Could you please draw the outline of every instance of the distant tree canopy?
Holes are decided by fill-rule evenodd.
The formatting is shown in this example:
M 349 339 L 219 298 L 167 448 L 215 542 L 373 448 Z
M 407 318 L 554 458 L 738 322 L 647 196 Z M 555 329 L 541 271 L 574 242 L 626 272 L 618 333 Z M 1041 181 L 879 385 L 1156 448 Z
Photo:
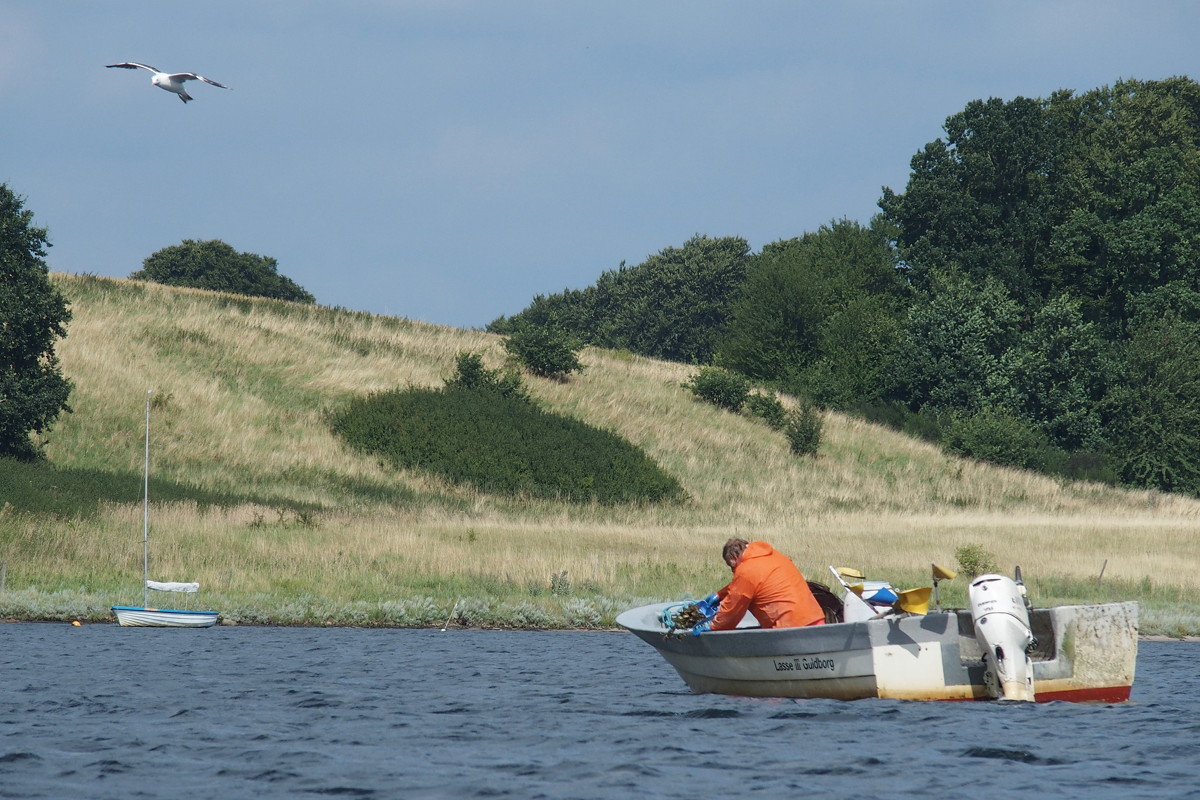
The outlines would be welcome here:
M 278 274 L 276 259 L 249 253 L 240 253 L 222 240 L 199 241 L 185 240 L 181 244 L 163 248 L 145 259 L 142 269 L 130 275 L 132 279 L 149 281 L 170 285 L 218 291 L 255 297 L 263 297 L 311 304 L 315 302 L 314 296 L 287 277 Z
M 844 219 L 799 238 L 770 244 L 750 259 L 745 278 L 729 310 L 729 320 L 715 350 L 718 363 L 756 379 L 774 382 L 795 393 L 807 395 L 826 405 L 844 406 L 879 397 L 885 387 L 884 371 L 890 363 L 910 289 L 896 269 L 893 253 L 883 232 Z
M 1197 392 L 1200 370 L 1195 343 L 1200 317 L 1200 85 L 1186 77 L 1157 81 L 1127 80 L 1079 95 L 1063 90 L 1046 99 L 973 101 L 945 122 L 946 138 L 930 143 L 913 158 L 910 179 L 903 195 L 885 189 L 880 205 L 917 294 L 901 331 L 905 358 L 898 361 L 889 395 L 914 411 L 959 421 L 983 413 L 1000 414 L 1069 454 L 1104 453 L 1112 471 L 1126 484 L 1200 494 L 1200 416 Z
M 30 436 L 48 431 L 62 411 L 70 411 L 67 401 L 73 385 L 62 375 L 54 348 L 56 340 L 66 336 L 66 325 L 71 315 L 64 297 L 50 282 L 48 267 L 43 260 L 48 246 L 47 229 L 32 226 L 32 214 L 6 184 L 0 184 L 0 456 L 31 460 L 40 456 L 40 448 Z
M 624 267 L 604 272 L 596 284 L 583 290 L 569 290 L 557 295 L 536 297 L 528 308 L 509 319 L 499 319 L 487 326 L 491 332 L 510 333 L 522 323 L 572 332 L 585 344 L 629 351 L 643 355 L 688 363 L 708 363 L 728 318 L 730 305 L 743 279 L 750 247 L 742 237 L 711 238 L 697 235 L 678 248 L 668 247 L 636 267 Z
M 1163 318 L 1140 317 L 1134 323 L 1131 337 L 1123 343 L 1115 364 L 1112 385 L 1101 406 L 1107 425 L 1114 469 L 1124 484 L 1200 495 L 1200 323 L 1182 320 L 1173 313 Z
M 1084 318 L 1099 324 L 1109 336 L 1124 336 L 1122 328 L 1146 293 L 1167 294 L 1193 304 L 1200 281 L 1200 85 L 1186 77 L 1176 77 L 1161 81 L 1126 80 L 1079 95 L 1063 90 L 1044 100 L 1029 99 L 974 101 L 945 122 L 946 138 L 932 142 L 912 159 L 912 173 L 903 195 L 886 190 L 879 205 L 898 231 L 896 241 L 901 258 L 912 266 L 913 281 L 921 287 L 934 270 L 957 269 L 977 283 L 994 278 L 1023 309 L 1066 293 L 1078 298 Z

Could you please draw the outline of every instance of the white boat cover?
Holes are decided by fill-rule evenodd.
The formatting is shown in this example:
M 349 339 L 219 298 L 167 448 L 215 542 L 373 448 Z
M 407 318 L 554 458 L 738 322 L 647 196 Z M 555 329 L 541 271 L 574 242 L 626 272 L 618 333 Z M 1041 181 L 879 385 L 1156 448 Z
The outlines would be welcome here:
M 150 590 L 173 592 L 190 593 L 194 593 L 198 592 L 200 587 L 198 582 L 162 582 L 147 580 L 146 585 Z

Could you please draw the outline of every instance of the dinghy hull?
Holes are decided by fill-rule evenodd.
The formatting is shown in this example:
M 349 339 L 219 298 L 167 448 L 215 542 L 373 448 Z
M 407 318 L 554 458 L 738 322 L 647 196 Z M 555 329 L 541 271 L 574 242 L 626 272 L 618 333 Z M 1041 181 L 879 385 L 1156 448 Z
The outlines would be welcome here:
M 158 609 L 138 607 L 113 606 L 111 610 L 116 615 L 119 625 L 130 627 L 171 627 L 202 628 L 214 626 L 218 619 L 218 611 L 199 611 L 168 609 Z

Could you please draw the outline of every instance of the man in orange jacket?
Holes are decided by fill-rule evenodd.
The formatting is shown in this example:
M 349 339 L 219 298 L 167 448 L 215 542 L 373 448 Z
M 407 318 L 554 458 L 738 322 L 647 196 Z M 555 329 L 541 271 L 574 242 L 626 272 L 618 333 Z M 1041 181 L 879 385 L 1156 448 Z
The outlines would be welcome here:
M 733 581 L 705 601 L 710 609 L 719 600 L 716 613 L 710 622 L 702 622 L 693 628 L 694 633 L 734 629 L 748 609 L 764 628 L 797 627 L 824 624 L 825 615 L 804 577 L 791 560 L 762 541 L 748 542 L 744 539 L 734 538 L 727 541 L 723 550 L 723 558 L 733 572 Z

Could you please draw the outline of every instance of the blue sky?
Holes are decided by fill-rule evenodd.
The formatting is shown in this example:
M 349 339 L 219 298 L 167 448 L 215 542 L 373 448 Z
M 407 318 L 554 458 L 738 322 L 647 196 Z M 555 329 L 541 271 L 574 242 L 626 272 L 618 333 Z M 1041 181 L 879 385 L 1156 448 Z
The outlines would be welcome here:
M 754 251 L 841 218 L 868 221 L 884 186 L 903 191 L 913 154 L 942 133 L 942 122 L 975 98 L 1045 97 L 1061 88 L 1082 92 L 1126 78 L 1198 77 L 1200 2 L 1087 0 L 998 1 L 564 0 L 211 0 L 163 5 L 132 1 L 0 0 L 0 180 L 22 196 L 53 242 L 47 260 L 52 270 L 127 278 L 154 251 L 190 239 L 222 239 L 239 250 L 275 257 L 282 272 L 326 304 L 470 329 L 523 309 L 535 295 L 588 286 L 623 260 L 631 266 L 696 234 L 745 237 Z M 123 60 L 205 75 L 233 89 L 188 83 L 192 104 L 149 85 L 149 72 L 103 68 Z

